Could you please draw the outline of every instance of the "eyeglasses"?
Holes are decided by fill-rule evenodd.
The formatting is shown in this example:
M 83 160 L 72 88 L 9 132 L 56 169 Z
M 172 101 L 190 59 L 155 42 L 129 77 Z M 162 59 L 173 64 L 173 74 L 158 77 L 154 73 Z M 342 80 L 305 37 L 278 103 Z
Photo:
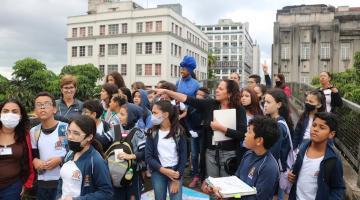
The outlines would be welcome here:
M 74 131 L 68 129 L 67 132 L 67 136 L 74 135 L 72 136 L 78 137 L 82 135 L 87 135 L 85 133 L 81 133 L 77 131 L 72 130 Z
M 42 102 L 38 102 L 36 103 L 35 104 L 35 108 L 42 109 L 44 109 L 45 107 L 45 109 L 50 107 L 53 106 L 52 102 L 48 102 L 40 103 Z

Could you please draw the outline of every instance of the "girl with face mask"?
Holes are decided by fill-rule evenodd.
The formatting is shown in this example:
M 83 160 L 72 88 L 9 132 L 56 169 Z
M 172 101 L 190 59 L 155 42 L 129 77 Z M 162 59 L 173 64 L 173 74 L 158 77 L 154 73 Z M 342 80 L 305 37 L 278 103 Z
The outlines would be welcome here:
M 285 93 L 287 97 L 291 97 L 292 94 L 291 89 L 290 87 L 286 85 L 285 76 L 282 74 L 276 74 L 274 80 L 275 78 L 275 88 L 277 88 L 282 89 L 284 93 Z
M 294 134 L 294 148 L 298 148 L 298 146 L 300 150 L 300 146 L 310 141 L 310 130 L 314 117 L 314 115 L 318 112 L 324 112 L 326 107 L 325 98 L 321 91 L 316 90 L 308 93 L 306 97 L 304 111 L 301 115 L 298 122 L 297 123 Z
M 28 131 L 29 125 L 29 120 L 26 111 L 22 104 L 16 100 L 10 100 L 12 99 L 4 101 L 0 106 L 0 178 L 1 176 L 0 184 L 0 199 L 15 200 L 21 199 L 21 197 L 24 193 L 25 189 L 31 188 L 35 173 L 33 169 L 32 162 L 30 136 Z
M 169 188 L 170 200 L 182 200 L 182 184 L 185 166 L 187 158 L 186 157 L 187 149 L 186 144 L 186 140 L 179 122 L 177 109 L 168 101 L 164 100 L 160 100 L 154 104 L 152 111 L 152 120 L 153 128 L 149 130 L 146 142 L 145 157 L 146 162 L 147 162 L 152 170 L 151 180 L 155 195 L 155 200 L 161 200 L 166 199 L 168 187 Z
M 95 139 L 96 131 L 96 125 L 94 120 L 88 116 L 82 115 L 77 117 L 69 124 L 67 132 L 69 148 L 70 150 L 67 154 L 60 172 L 61 179 L 59 181 L 57 199 L 66 200 L 71 200 L 76 197 L 81 197 L 85 199 L 102 199 L 111 200 L 113 195 L 112 185 L 109 170 L 106 163 L 103 158 L 102 148 L 99 142 Z

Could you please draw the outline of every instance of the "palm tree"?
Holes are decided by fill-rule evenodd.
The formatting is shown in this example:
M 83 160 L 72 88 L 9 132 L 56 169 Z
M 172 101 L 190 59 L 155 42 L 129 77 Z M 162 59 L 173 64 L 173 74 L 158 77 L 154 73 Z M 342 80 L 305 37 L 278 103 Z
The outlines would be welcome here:
M 213 56 L 212 52 L 209 52 L 208 55 L 208 79 L 212 79 L 216 77 L 215 76 L 213 70 L 211 69 L 214 65 L 216 61 L 216 59 L 214 55 Z

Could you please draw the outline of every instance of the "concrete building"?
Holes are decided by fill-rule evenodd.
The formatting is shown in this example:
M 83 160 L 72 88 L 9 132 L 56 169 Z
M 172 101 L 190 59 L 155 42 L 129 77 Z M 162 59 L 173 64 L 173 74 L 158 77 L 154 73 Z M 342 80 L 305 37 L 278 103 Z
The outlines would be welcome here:
M 283 73 L 288 81 L 293 81 L 306 83 L 310 83 L 313 77 L 318 76 L 321 71 L 338 72 L 345 71 L 353 66 L 353 56 L 355 52 L 360 50 L 360 8 L 349 7 L 345 6 L 336 8 L 334 6 L 321 5 L 311 5 L 289 6 L 283 8 L 277 11 L 276 21 L 274 24 L 274 38 L 272 50 L 272 68 L 273 74 L 279 73 Z
M 214 71 L 214 75 L 218 78 L 222 78 L 229 77 L 230 73 L 237 72 L 241 74 L 241 81 L 246 80 L 248 75 L 252 74 L 253 62 L 253 41 L 249 34 L 249 23 L 234 22 L 230 19 L 219 19 L 218 24 L 212 25 L 202 25 L 201 30 L 208 36 L 209 42 L 209 52 L 213 52 L 212 53 L 216 59 L 216 64 L 210 68 Z
M 261 51 L 260 53 L 260 48 L 259 44 L 255 41 L 255 43 L 253 45 L 253 61 L 252 74 L 256 74 L 260 75 L 261 71 L 262 72 L 260 61 Z M 263 77 L 262 75 L 261 77 Z
M 91 63 L 98 67 L 106 75 L 113 71 L 117 71 L 121 73 L 127 86 L 136 81 L 143 81 L 147 87 L 152 87 L 160 80 L 165 80 L 174 82 L 180 78 L 180 70 L 179 63 L 185 55 L 191 55 L 197 60 L 197 67 L 195 71 L 198 79 L 206 79 L 207 75 L 207 64 L 208 40 L 205 34 L 195 25 L 186 18 L 182 16 L 182 6 L 179 4 L 163 5 L 153 8 L 145 9 L 132 1 L 114 0 L 88 0 L 88 14 L 86 15 L 68 17 L 67 30 L 67 61 L 68 65 L 73 65 Z

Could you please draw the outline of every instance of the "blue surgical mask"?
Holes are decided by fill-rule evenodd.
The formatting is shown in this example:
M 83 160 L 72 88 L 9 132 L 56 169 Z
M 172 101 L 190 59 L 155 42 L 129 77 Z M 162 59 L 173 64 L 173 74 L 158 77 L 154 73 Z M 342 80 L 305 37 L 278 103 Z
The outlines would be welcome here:
M 158 116 L 158 117 L 153 114 L 152 113 L 151 120 L 152 124 L 155 125 L 160 125 L 163 121 L 164 120 L 162 116 Z

